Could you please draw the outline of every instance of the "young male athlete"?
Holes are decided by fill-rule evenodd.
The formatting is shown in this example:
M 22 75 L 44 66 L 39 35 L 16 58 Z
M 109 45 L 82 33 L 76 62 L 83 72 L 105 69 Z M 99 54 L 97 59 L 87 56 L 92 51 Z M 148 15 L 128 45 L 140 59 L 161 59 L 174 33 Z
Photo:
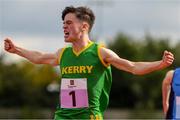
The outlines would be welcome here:
M 162 60 L 158 61 L 150 62 L 134 62 L 121 58 L 115 53 L 109 49 L 102 47 L 97 44 L 92 42 L 89 38 L 89 33 L 94 23 L 95 18 L 94 14 L 90 8 L 84 7 L 77 7 L 69 6 L 71 7 L 66 7 L 62 13 L 62 16 L 65 42 L 69 42 L 73 45 L 71 46 L 59 49 L 56 53 L 43 53 L 29 50 L 19 47 L 14 44 L 10 38 L 5 38 L 5 50 L 23 57 L 36 64 L 49 64 L 55 66 L 59 65 L 61 70 L 61 77 L 60 97 L 59 104 L 55 113 L 55 119 L 103 119 L 104 112 L 108 105 L 109 99 L 109 94 L 111 87 L 112 80 L 111 69 L 110 64 L 121 70 L 123 70 L 137 75 L 141 75 L 165 68 L 172 64 L 174 58 L 172 52 L 165 51 Z
M 162 98 L 163 106 L 163 110 L 164 114 L 166 117 L 166 119 L 180 119 L 180 68 L 175 68 L 177 69 L 168 71 L 163 81 L 162 88 L 162 92 L 163 100 Z

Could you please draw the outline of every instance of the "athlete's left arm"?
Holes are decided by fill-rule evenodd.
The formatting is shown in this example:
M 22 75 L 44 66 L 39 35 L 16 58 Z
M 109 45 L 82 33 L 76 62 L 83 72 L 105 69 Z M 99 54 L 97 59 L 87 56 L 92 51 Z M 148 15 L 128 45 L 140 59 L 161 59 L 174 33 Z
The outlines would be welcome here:
M 150 62 L 136 62 L 130 61 L 126 59 L 121 58 L 115 53 L 111 50 L 103 47 L 101 47 L 100 50 L 100 54 L 102 58 L 105 63 L 110 64 L 119 69 L 122 70 L 132 73 L 132 74 L 141 75 L 149 73 L 153 71 L 159 70 L 167 67 L 173 63 L 174 57 L 172 53 L 167 51 L 164 51 L 164 54 L 162 60 L 158 61 Z

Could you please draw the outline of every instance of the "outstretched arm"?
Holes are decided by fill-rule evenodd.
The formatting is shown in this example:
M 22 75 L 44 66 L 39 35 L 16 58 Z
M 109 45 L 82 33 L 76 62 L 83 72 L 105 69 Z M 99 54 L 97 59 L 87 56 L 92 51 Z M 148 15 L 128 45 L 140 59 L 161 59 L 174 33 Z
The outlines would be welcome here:
M 168 100 L 169 102 L 169 96 L 171 88 L 171 84 L 174 72 L 172 69 L 171 71 L 167 72 L 167 73 L 163 81 L 162 86 L 162 96 L 163 110 L 165 116 L 167 112 L 168 111 L 169 105 Z
M 167 51 L 165 51 L 163 56 L 162 60 L 153 62 L 134 62 L 121 58 L 115 53 L 112 50 L 108 49 L 102 47 L 101 49 L 100 47 L 100 52 L 102 59 L 103 57 L 104 62 L 108 64 L 112 64 L 115 67 L 121 70 L 122 70 L 132 73 L 132 74 L 141 75 L 149 73 L 153 71 L 162 69 L 166 67 L 167 67 L 173 63 L 174 58 L 173 54 Z
M 59 54 L 61 50 L 62 49 L 58 50 L 56 53 L 40 53 L 42 52 L 28 50 L 17 46 L 12 42 L 10 38 L 6 38 L 4 41 L 4 48 L 7 52 L 11 53 L 16 54 L 27 59 L 33 63 L 38 64 L 45 64 L 54 65 L 52 66 L 58 65 L 58 62 Z

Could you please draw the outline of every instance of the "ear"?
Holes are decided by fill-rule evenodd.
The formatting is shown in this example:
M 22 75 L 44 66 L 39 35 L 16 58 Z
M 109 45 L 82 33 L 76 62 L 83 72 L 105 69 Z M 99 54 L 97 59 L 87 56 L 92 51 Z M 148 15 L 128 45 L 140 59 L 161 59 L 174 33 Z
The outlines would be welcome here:
M 89 29 L 89 24 L 87 22 L 83 22 L 82 27 L 82 31 L 87 31 L 88 33 Z

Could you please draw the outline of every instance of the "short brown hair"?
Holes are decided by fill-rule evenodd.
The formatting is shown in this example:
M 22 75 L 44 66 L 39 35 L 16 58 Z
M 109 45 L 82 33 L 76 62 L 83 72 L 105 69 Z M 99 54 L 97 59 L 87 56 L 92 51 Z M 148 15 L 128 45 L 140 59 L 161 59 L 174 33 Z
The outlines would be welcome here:
M 84 21 L 88 23 L 90 27 L 89 29 L 89 33 L 91 30 L 95 20 L 95 16 L 93 12 L 90 8 L 83 6 L 77 7 L 69 6 L 65 8 L 62 13 L 62 20 L 64 21 L 65 16 L 69 13 L 74 13 L 78 19 Z

